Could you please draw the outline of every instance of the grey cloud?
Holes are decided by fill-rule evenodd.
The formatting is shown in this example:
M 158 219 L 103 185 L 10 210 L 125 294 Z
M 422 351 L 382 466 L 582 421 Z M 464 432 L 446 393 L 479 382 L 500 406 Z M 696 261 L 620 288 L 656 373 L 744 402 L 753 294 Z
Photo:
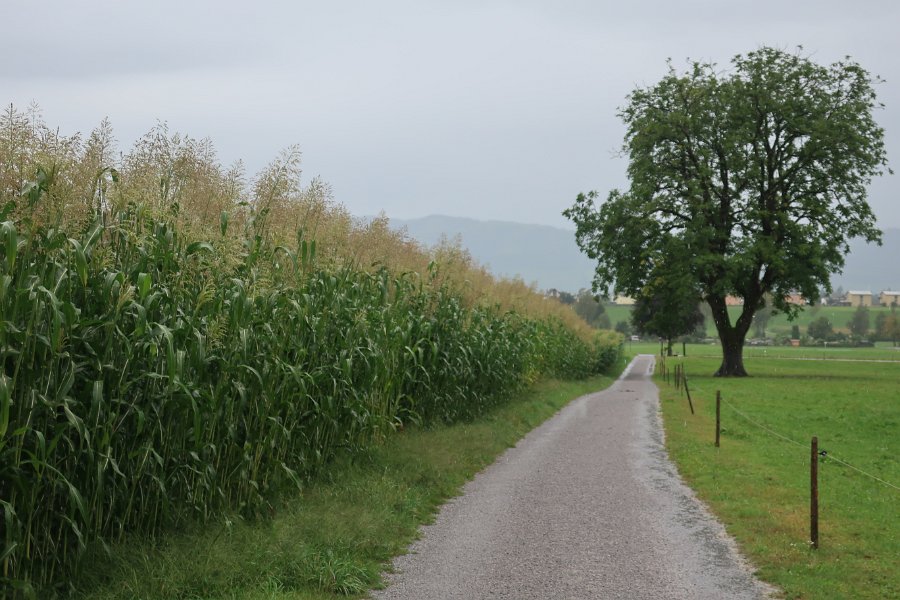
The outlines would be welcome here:
M 4 56 L 16 58 L 0 63 L 0 102 L 41 103 L 48 121 L 70 131 L 87 130 L 108 114 L 124 146 L 159 119 L 192 136 L 212 138 L 226 162 L 242 157 L 252 171 L 263 166 L 285 145 L 300 143 L 307 175 L 320 175 L 334 186 L 337 198 L 358 214 L 375 214 L 381 209 L 398 218 L 438 213 L 566 225 L 560 213 L 580 190 L 596 189 L 602 192 L 624 184 L 625 161 L 615 155 L 624 133 L 615 111 L 635 86 L 653 84 L 665 71 L 668 56 L 680 67 L 688 57 L 727 64 L 731 56 L 768 44 L 791 49 L 800 43 L 821 63 L 849 54 L 889 81 L 878 90 L 888 107 L 877 116 L 887 131 L 888 154 L 896 162 L 900 152 L 900 44 L 894 30 L 900 16 L 900 4 L 883 0 L 801 2 L 704 0 L 623 2 L 510 0 L 449 2 L 400 0 L 380 2 L 158 2 L 148 5 L 109 1 L 57 2 L 50 2 L 39 32 L 8 25 L 0 44 Z M 872 185 L 871 201 L 884 225 L 900 226 L 893 178 Z M 5 9 L 9 23 L 33 22 L 33 3 L 20 1 Z

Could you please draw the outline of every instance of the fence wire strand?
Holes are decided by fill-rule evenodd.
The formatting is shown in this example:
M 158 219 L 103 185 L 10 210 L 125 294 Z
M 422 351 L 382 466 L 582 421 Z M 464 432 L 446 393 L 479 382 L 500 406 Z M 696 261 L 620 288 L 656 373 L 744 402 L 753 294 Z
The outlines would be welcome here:
M 728 407 L 734 412 L 752 424 L 778 438 L 795 445 L 805 450 L 807 446 L 777 432 L 753 419 L 735 407 L 729 402 L 723 399 L 722 398 L 722 403 Z
M 900 491 L 900 487 L 894 484 L 884 480 L 855 466 L 835 457 L 829 453 L 825 453 L 825 457 L 856 471 L 863 475 L 871 478 L 885 485 L 898 491 Z

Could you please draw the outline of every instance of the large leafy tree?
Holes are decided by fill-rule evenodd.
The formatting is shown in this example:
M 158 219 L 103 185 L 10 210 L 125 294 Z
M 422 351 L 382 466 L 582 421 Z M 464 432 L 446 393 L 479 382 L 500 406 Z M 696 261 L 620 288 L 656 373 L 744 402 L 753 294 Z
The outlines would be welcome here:
M 824 67 L 802 56 L 768 47 L 735 57 L 725 72 L 711 64 L 696 63 L 684 74 L 673 69 L 655 85 L 634 90 L 619 114 L 627 128 L 623 151 L 628 155 L 630 187 L 624 191 L 613 190 L 602 204 L 596 191 L 579 195 L 574 205 L 563 213 L 576 223 L 576 238 L 583 251 L 597 262 L 594 289 L 610 289 L 636 297 L 646 296 L 653 281 L 673 277 L 690 279 L 697 299 L 709 304 L 724 356 L 717 376 L 746 376 L 741 352 L 755 313 L 771 295 L 773 307 L 794 317 L 800 308 L 784 301 L 790 292 L 799 292 L 810 301 L 818 298 L 821 288 L 830 289 L 830 275 L 842 269 L 850 237 L 880 242 L 880 234 L 867 201 L 867 183 L 887 169 L 882 129 L 872 115 L 878 104 L 870 75 L 850 58 Z M 727 311 L 726 296 L 743 297 L 743 309 L 734 321 Z

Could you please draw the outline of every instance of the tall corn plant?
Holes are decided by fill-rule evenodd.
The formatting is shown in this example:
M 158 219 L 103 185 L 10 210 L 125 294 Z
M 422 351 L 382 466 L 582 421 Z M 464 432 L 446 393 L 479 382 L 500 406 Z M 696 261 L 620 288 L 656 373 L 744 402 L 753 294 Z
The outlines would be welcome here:
M 291 247 L 274 245 L 265 231 L 265 207 L 255 207 L 240 224 L 242 244 L 234 245 L 227 212 L 222 213 L 219 239 L 199 240 L 187 236 L 174 209 L 169 215 L 133 202 L 121 202 L 114 212 L 97 203 L 95 216 L 75 231 L 27 218 L 54 184 L 46 170 L 0 213 L 0 416 L 0 577 L 7 586 L 35 587 L 48 594 L 73 571 L 86 548 L 136 535 L 151 536 L 182 520 L 204 520 L 231 509 L 250 516 L 269 513 L 275 493 L 301 483 L 342 448 L 351 451 L 370 445 L 402 422 L 444 422 L 472 418 L 542 373 L 577 377 L 602 368 L 598 348 L 614 353 L 618 342 L 592 347 L 559 323 L 538 321 L 492 307 L 468 306 L 448 286 L 415 276 L 317 265 L 315 243 L 300 233 Z

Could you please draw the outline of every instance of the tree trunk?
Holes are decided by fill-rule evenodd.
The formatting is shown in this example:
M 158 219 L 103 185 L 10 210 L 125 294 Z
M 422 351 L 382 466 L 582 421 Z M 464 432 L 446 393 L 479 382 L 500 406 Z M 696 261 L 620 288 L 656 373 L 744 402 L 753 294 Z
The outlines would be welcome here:
M 667 338 L 666 343 L 667 341 L 667 356 L 671 357 L 672 355 L 673 357 L 673 343 L 671 339 L 672 338 Z
M 752 321 L 755 303 L 746 303 L 742 312 L 735 325 L 731 324 L 724 296 L 712 297 L 707 298 L 712 311 L 718 335 L 721 343 L 723 356 L 721 365 L 714 375 L 718 377 L 744 377 L 748 375 L 743 365 L 743 350 L 744 342 Z
M 723 358 L 721 365 L 714 375 L 718 377 L 744 377 L 748 375 L 744 367 L 743 360 L 743 349 L 744 335 L 738 335 L 734 328 L 730 328 L 725 332 L 720 332 L 720 337 L 722 345 Z

